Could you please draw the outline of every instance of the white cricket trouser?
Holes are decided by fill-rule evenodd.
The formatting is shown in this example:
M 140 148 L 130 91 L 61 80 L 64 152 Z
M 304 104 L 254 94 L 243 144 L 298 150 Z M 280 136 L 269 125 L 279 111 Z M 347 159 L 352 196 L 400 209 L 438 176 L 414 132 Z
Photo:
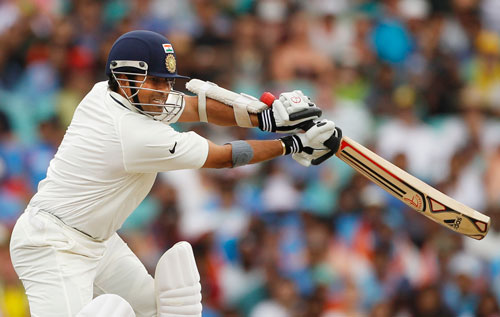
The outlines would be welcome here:
M 20 216 L 13 230 L 10 246 L 10 252 L 13 265 L 25 288 L 30 307 L 31 316 L 38 317 L 63 316 L 74 316 L 96 296 L 107 293 L 119 295 L 132 306 L 137 316 L 156 316 L 154 281 L 140 261 L 116 233 L 104 242 L 94 240 L 77 230 L 66 225 L 56 217 L 28 206 L 28 210 Z

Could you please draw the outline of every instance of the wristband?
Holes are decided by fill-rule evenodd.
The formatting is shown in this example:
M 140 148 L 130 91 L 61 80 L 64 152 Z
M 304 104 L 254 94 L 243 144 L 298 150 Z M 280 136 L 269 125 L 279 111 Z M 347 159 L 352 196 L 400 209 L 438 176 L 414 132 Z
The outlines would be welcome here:
M 249 164 L 254 155 L 254 153 L 253 149 L 249 143 L 245 141 L 241 140 L 237 140 L 239 141 L 234 141 L 230 142 L 232 149 L 232 167 L 236 167 L 244 165 Z

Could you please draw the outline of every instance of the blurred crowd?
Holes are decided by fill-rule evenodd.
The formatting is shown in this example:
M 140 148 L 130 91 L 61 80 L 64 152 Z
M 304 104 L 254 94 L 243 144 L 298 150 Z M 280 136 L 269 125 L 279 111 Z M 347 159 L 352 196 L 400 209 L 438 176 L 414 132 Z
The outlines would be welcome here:
M 119 232 L 152 274 L 161 254 L 179 240 L 191 241 L 199 268 L 203 291 L 204 317 L 425 316 L 500 316 L 500 0 L 106 0 L 0 0 L 0 316 L 29 316 L 24 290 L 10 265 L 8 246 L 11 228 L 34 192 L 57 148 L 79 102 L 97 81 L 105 80 L 104 65 L 111 45 L 120 34 L 135 29 L 150 29 L 166 35 L 175 47 L 179 74 L 210 81 L 232 90 L 258 96 L 265 91 L 278 93 L 299 88 L 323 109 L 324 117 L 332 120 L 349 136 L 452 197 L 492 217 L 492 227 L 482 242 L 461 236 L 419 215 L 357 174 L 335 157 L 320 166 L 304 168 L 287 156 L 262 164 L 222 170 L 190 170 L 159 174 L 152 191 Z M 226 128 L 203 124 L 174 124 L 177 130 L 193 130 L 220 144 L 236 139 L 277 137 L 254 129 Z M 183 90 L 185 82 L 178 81 L 175 88 Z

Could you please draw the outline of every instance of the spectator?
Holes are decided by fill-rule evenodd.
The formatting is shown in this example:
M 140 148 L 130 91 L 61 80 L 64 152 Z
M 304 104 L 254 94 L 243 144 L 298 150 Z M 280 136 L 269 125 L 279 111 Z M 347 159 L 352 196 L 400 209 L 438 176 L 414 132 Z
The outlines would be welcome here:
M 233 169 L 229 173 L 182 171 L 159 176 L 151 193 L 122 229 L 127 241 L 151 272 L 161 252 L 183 238 L 194 244 L 204 289 L 204 313 L 208 316 L 246 316 L 268 310 L 290 316 L 497 316 L 500 302 L 500 257 L 495 251 L 500 242 L 500 120 L 500 20 L 497 0 L 380 0 L 346 1 L 240 0 L 236 1 L 176 0 L 125 1 L 65 0 L 57 1 L 0 1 L 0 260 L 0 316 L 27 316 L 27 309 L 20 285 L 3 262 L 8 260 L 7 241 L 1 240 L 3 230 L 8 237 L 13 221 L 25 207 L 29 196 L 43 176 L 77 104 L 95 81 L 100 80 L 111 45 L 119 35 L 134 29 L 151 29 L 169 36 L 183 62 L 183 73 L 258 97 L 266 86 L 277 94 L 292 86 L 301 88 L 323 109 L 323 116 L 336 122 L 346 134 L 440 190 L 492 217 L 490 233 L 481 241 L 464 238 L 434 224 L 388 194 L 374 193 L 366 181 L 341 161 L 333 159 L 317 168 L 301 168 L 288 158 L 260 166 Z M 223 143 L 233 139 L 265 138 L 262 133 L 240 129 L 212 128 L 204 124 L 178 125 L 179 130 L 189 128 Z

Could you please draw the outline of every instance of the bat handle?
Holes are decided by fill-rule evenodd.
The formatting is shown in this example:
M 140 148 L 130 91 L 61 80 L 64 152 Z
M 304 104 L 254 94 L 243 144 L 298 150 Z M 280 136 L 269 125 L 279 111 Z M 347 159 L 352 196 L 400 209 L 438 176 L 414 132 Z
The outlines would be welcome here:
M 261 95 L 260 100 L 260 101 L 264 103 L 269 107 L 271 107 L 274 101 L 274 100 L 278 99 L 271 93 L 269 92 L 265 92 Z M 316 124 L 312 121 L 314 120 L 310 120 L 300 124 L 300 128 L 304 130 L 305 131 L 309 130 L 311 127 L 315 125 Z
M 274 101 L 274 100 L 278 99 L 271 93 L 269 92 L 265 92 L 261 95 L 260 100 L 260 101 L 264 103 L 269 107 L 271 107 Z

